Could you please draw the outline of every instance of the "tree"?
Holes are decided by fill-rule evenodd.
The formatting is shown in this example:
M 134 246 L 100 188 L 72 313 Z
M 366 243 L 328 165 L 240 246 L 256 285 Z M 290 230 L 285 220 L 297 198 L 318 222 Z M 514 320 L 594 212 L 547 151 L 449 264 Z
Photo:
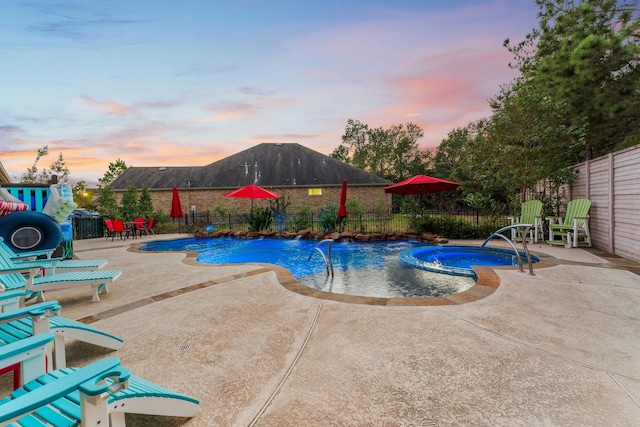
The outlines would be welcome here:
M 581 142 L 584 138 L 586 130 L 584 125 L 567 123 L 563 118 L 567 105 L 545 95 L 528 84 L 516 84 L 503 90 L 491 103 L 494 112 L 487 137 L 496 148 L 485 153 L 485 161 L 492 165 L 495 174 L 503 179 L 507 194 L 520 193 L 520 197 L 513 201 L 518 204 L 527 199 L 526 194 L 532 190 L 536 182 L 551 176 L 575 161 L 574 154 L 581 150 Z
M 556 115 L 548 125 L 562 123 L 566 128 L 583 129 L 583 133 L 563 141 L 573 163 L 609 152 L 630 139 L 637 140 L 640 126 L 640 47 L 640 21 L 636 18 L 638 1 L 594 0 L 536 0 L 539 10 L 540 26 L 527 35 L 524 41 L 512 46 L 507 39 L 504 44 L 515 56 L 516 64 L 523 76 L 522 83 L 529 95 L 534 94 L 539 99 L 544 99 L 546 105 L 554 105 L 552 112 Z
M 57 176 L 58 182 L 66 182 L 70 173 L 70 169 L 66 166 L 66 162 L 63 157 L 62 153 L 59 153 L 58 159 L 51 164 L 47 172 L 48 177 L 47 181 L 49 181 L 52 176 Z
M 154 208 L 153 206 L 151 193 L 148 187 L 145 184 L 141 191 L 141 193 L 138 201 L 139 215 L 145 218 L 149 218 L 153 216 Z
M 21 180 L 22 183 L 35 184 L 49 184 L 53 174 L 57 177 L 58 182 L 66 182 L 70 172 L 63 157 L 62 153 L 60 153 L 58 159 L 51 164 L 49 168 L 44 168 L 38 175 L 38 169 L 37 164 L 41 159 L 49 154 L 49 150 L 47 145 L 38 150 L 36 158 L 33 165 L 29 168 L 28 168 L 26 173 L 22 175 Z
M 506 203 L 517 206 L 526 198 L 558 198 L 547 193 L 534 194 L 534 183 L 545 180 L 551 193 L 576 177 L 563 171 L 569 166 L 593 156 L 601 155 L 640 140 L 640 50 L 638 42 L 640 27 L 633 14 L 638 1 L 592 0 L 536 0 L 539 10 L 539 28 L 533 29 L 520 44 L 512 45 L 508 39 L 504 44 L 514 55 L 514 62 L 510 66 L 520 71 L 522 75 L 503 88 L 491 101 L 492 117 L 477 122 L 459 132 L 451 133 L 438 150 L 435 157 L 435 168 L 440 172 L 449 168 L 451 178 L 462 181 L 465 193 L 473 195 L 469 199 L 491 207 Z
M 103 177 L 99 179 L 100 186 L 104 186 L 109 185 L 125 171 L 128 167 L 124 161 L 118 158 L 115 162 L 110 162 L 108 168 Z
M 449 132 L 446 139 L 443 139 L 436 150 L 433 163 L 433 171 L 435 176 L 449 179 L 458 182 L 470 181 L 471 177 L 465 165 L 465 153 L 469 145 L 473 140 L 473 130 L 474 124 L 470 123 L 465 128 L 457 128 Z
M 344 162 L 391 181 L 399 181 L 413 175 L 424 172 L 430 161 L 430 152 L 421 150 L 417 141 L 424 136 L 420 127 L 412 123 L 404 125 L 395 125 L 388 129 L 378 128 L 372 129 L 367 125 L 353 119 L 349 119 L 340 145 L 332 152 L 331 156 Z
M 29 168 L 28 168 L 26 173 L 22 175 L 21 180 L 22 183 L 31 184 L 38 183 L 37 171 L 38 172 L 37 162 L 38 163 L 40 159 L 48 154 L 48 146 L 44 146 L 44 147 L 38 150 L 36 158 L 33 165 Z
M 136 187 L 131 184 L 130 183 L 127 189 L 122 196 L 121 203 L 121 207 L 120 211 L 123 218 L 127 221 L 131 221 L 135 218 L 141 216 L 140 211 L 138 197 L 138 191 Z
M 92 191 L 88 189 L 84 180 L 80 180 L 72 188 L 73 197 L 76 204 L 80 207 L 92 210 L 96 210 L 96 205 L 93 199 L 93 195 Z
M 99 195 L 96 201 L 97 201 L 98 205 L 97 209 L 101 216 L 106 219 L 113 219 L 120 218 L 121 215 L 117 199 L 113 190 L 109 185 L 105 185 L 100 187 L 98 191 Z

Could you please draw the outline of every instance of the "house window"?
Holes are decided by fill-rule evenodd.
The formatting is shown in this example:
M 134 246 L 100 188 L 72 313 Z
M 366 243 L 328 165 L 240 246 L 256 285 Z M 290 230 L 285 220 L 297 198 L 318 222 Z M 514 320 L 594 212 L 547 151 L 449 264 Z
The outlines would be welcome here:
M 322 189 L 320 188 L 310 188 L 308 191 L 309 196 L 321 196 L 322 194 Z

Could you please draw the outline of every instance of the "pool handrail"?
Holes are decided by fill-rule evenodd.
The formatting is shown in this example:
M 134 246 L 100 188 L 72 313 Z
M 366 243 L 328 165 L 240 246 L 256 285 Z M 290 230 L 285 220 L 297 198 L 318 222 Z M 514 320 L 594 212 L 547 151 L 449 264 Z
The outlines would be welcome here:
M 515 245 L 513 241 L 501 233 L 514 229 L 520 228 L 524 228 L 523 235 L 526 236 L 530 228 L 534 225 L 530 224 L 512 224 L 514 225 L 507 226 L 500 229 L 491 234 L 483 243 L 480 248 L 481 250 L 485 247 L 487 243 L 495 237 L 499 237 L 503 239 L 508 242 L 513 249 L 516 254 L 518 262 L 519 271 L 524 273 L 521 256 Z M 526 239 L 523 239 L 522 241 L 525 254 L 527 258 L 529 273 L 529 275 L 534 276 L 532 263 L 531 256 L 526 244 Z
M 334 269 L 331 256 L 331 244 L 335 241 L 332 239 L 324 239 L 314 245 L 314 249 L 320 253 L 322 257 L 325 264 L 327 275 L 331 274 L 331 277 L 334 277 Z M 324 253 L 319 247 L 322 243 L 328 243 L 327 248 L 327 257 Z M 313 252 L 309 255 L 308 262 L 309 262 L 313 253 Z

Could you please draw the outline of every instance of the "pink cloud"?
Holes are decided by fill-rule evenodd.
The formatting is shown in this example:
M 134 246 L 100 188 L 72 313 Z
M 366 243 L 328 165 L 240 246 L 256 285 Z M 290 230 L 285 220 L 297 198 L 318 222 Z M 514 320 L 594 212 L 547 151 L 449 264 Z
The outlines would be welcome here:
M 106 113 L 110 115 L 126 115 L 131 114 L 132 110 L 128 107 L 122 104 L 115 101 L 102 101 L 91 99 L 93 98 L 85 97 L 83 99 L 84 103 L 92 108 L 99 110 Z
M 248 139 L 248 141 L 255 143 L 280 142 L 292 142 L 301 143 L 305 141 L 316 140 L 320 136 L 313 134 L 275 134 L 269 135 L 263 134 L 265 135 L 257 135 Z
M 215 122 L 226 121 L 233 121 L 250 117 L 257 116 L 271 110 L 290 106 L 298 102 L 292 98 L 278 98 L 258 97 L 257 99 L 253 99 L 249 102 L 233 102 L 223 103 L 206 108 L 211 115 L 208 119 L 202 120 L 193 120 L 197 122 L 202 121 L 211 121 Z

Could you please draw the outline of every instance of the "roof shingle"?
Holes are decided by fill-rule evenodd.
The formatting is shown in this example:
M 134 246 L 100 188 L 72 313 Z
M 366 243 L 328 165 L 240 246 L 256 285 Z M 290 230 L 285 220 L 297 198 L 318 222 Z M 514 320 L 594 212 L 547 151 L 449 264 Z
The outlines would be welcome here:
M 350 185 L 390 185 L 389 181 L 295 143 L 263 143 L 205 166 L 195 167 L 130 167 L 112 183 L 112 189 L 125 189 L 131 184 L 138 188 L 147 187 L 156 189 L 178 187 L 213 188 L 235 188 L 254 183 L 266 187 L 290 185 L 305 186 L 324 186 L 341 185 L 343 179 L 347 179 Z

